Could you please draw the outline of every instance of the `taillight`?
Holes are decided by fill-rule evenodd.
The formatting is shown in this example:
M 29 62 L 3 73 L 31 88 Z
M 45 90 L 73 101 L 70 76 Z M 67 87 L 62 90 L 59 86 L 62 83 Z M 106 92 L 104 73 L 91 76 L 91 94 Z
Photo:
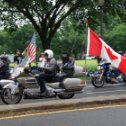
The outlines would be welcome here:
M 84 85 L 85 83 L 84 79 L 83 81 L 82 79 L 80 82 L 80 85 Z
M 86 74 L 84 73 L 86 73 L 86 69 L 84 67 L 82 70 L 82 73 Z
M 82 70 L 82 72 L 85 72 L 86 71 L 84 67 Z

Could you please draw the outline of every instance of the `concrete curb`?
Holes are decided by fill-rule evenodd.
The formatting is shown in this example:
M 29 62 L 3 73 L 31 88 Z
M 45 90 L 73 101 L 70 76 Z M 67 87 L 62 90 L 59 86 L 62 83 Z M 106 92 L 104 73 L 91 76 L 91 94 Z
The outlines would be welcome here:
M 17 104 L 13 105 L 1 105 L 0 108 L 0 114 L 6 114 L 20 112 L 26 112 L 32 110 L 30 111 L 42 110 L 40 111 L 44 110 L 43 111 L 47 110 L 56 109 L 60 110 L 61 109 L 71 107 L 84 107 L 96 105 L 108 104 L 115 103 L 126 102 L 126 95 L 120 95 L 114 96 L 116 95 L 110 95 L 112 96 L 107 97 L 109 96 L 104 96 L 92 97 L 76 99 L 62 100 L 58 100 L 48 101 L 32 103 Z

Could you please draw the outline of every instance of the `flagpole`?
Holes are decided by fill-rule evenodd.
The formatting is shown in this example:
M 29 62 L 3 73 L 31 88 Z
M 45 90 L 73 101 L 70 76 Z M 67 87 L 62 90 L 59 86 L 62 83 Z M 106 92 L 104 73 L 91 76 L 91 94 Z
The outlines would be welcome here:
M 80 22 L 82 26 L 83 31 L 85 31 L 84 29 L 84 24 L 86 24 L 86 36 L 88 35 L 88 19 L 86 18 L 86 20 L 84 19 L 84 15 L 83 14 L 80 14 L 79 16 L 82 16 L 83 15 L 83 17 L 80 17 L 80 18 L 78 17 L 80 19 Z M 87 64 L 86 56 L 87 56 L 87 43 L 88 43 L 88 39 L 86 39 L 86 43 L 85 43 L 85 46 L 84 49 L 85 49 L 85 52 L 84 52 L 84 69 L 85 69 L 85 76 L 84 79 L 86 80 L 87 68 L 86 64 Z M 85 81 L 85 85 L 86 85 L 86 81 Z M 80 18 L 82 18 L 82 20 Z M 87 37 L 86 37 L 87 38 Z
M 84 49 L 85 47 L 85 52 L 84 63 L 85 75 L 84 79 L 86 80 L 87 78 L 86 79 L 87 74 L 86 76 L 87 72 L 87 58 L 86 60 L 87 54 L 87 45 L 88 41 L 87 37 L 88 33 L 88 19 L 86 19 L 84 23 L 86 24 L 86 41 L 85 45 Z M 82 26 L 84 31 L 84 25 L 82 21 Z M 85 80 L 85 85 L 87 85 L 87 84 Z
M 87 57 L 86 59 L 87 55 L 87 49 L 88 39 L 87 35 L 88 37 L 88 20 L 87 17 L 85 21 L 86 27 L 86 37 L 85 50 L 85 80 L 87 79 L 86 77 L 87 75 L 86 76 L 87 72 Z M 87 85 L 86 81 L 85 81 L 85 85 Z

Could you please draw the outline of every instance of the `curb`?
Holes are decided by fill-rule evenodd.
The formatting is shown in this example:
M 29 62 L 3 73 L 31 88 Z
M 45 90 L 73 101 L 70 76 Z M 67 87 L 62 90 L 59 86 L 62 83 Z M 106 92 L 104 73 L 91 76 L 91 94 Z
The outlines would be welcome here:
M 107 97 L 109 96 L 104 96 L 92 97 L 76 99 L 62 100 L 58 100 L 48 101 L 32 103 L 27 103 L 11 105 L 1 105 L 0 108 L 0 114 L 11 114 L 9 113 L 14 114 L 24 112 L 30 111 L 34 112 L 32 111 L 39 111 L 37 110 L 43 111 L 47 110 L 47 111 L 55 109 L 59 109 L 58 110 L 67 108 L 76 107 L 89 107 L 97 105 L 97 106 L 100 105 L 106 105 L 110 104 L 109 105 L 113 103 L 117 104 L 118 103 L 126 103 L 126 95 L 119 95 L 115 96 L 111 95 L 112 96 Z

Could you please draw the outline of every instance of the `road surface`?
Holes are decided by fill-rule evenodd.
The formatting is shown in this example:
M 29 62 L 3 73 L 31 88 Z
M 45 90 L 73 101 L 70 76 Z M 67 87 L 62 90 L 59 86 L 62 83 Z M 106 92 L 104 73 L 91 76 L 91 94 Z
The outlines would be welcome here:
M 11 117 L 10 119 L 4 118 L 0 119 L 0 126 L 38 126 L 126 126 L 126 105 L 118 105 L 120 106 L 115 105 L 117 106 L 102 107 L 90 108 L 86 108 L 69 110 L 65 110 L 57 112 L 58 111 L 47 113 L 40 113 L 32 115 L 27 115 L 24 117 L 19 116 L 15 117 Z

